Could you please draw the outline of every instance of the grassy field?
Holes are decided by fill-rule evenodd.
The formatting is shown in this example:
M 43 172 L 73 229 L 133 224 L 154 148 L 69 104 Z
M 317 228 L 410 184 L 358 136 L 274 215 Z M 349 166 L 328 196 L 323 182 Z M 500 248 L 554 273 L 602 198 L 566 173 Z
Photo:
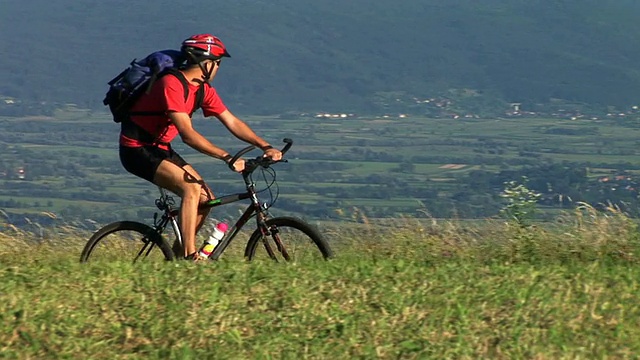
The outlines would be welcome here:
M 126 261 L 79 264 L 78 259 L 85 233 L 70 227 L 57 229 L 46 239 L 34 244 L 34 234 L 8 228 L 0 236 L 0 357 L 26 359 L 92 358 L 215 359 L 479 359 L 615 359 L 634 358 L 640 351 L 640 306 L 637 301 L 640 275 L 638 237 L 635 224 L 615 210 L 602 214 L 585 207 L 559 217 L 557 222 L 525 228 L 497 221 L 458 222 L 429 219 L 393 219 L 374 221 L 361 216 L 353 223 L 322 224 L 338 255 L 334 260 L 283 264 L 265 260 L 247 263 L 242 260 L 240 242 L 217 263 L 195 264 L 181 262 L 132 264 Z

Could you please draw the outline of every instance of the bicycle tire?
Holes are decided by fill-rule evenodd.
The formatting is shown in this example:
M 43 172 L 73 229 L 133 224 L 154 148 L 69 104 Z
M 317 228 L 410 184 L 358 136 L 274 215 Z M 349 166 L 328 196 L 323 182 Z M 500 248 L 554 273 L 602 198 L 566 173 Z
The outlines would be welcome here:
M 279 251 L 284 258 L 283 250 L 278 248 L 274 235 L 278 237 L 282 240 L 281 234 L 292 229 L 299 230 L 302 242 L 309 240 L 319 251 L 321 256 L 325 259 L 329 259 L 335 256 L 326 239 L 322 235 L 317 228 L 298 218 L 290 217 L 278 217 L 267 220 L 266 224 L 269 228 L 270 241 L 264 238 L 260 229 L 256 229 L 251 236 L 247 244 L 245 251 L 245 258 L 250 261 L 254 259 L 259 244 L 263 243 L 270 244 L 265 247 L 270 257 L 277 261 L 273 248 L 269 251 L 269 246 L 275 247 L 275 251 Z M 293 261 L 304 259 L 302 257 L 293 258 L 293 253 L 296 249 L 292 248 L 290 244 L 283 244 L 285 251 L 289 254 L 289 258 L 284 260 Z
M 109 242 L 109 240 L 105 240 L 108 236 L 117 233 L 121 233 L 130 232 L 136 235 L 135 239 L 140 240 L 142 247 L 138 252 L 138 256 L 134 258 L 134 263 L 146 249 L 145 257 L 149 256 L 151 251 L 156 247 L 160 250 L 164 259 L 168 261 L 173 260 L 174 256 L 173 252 L 170 246 L 158 232 L 148 225 L 139 222 L 131 221 L 120 221 L 106 225 L 93 234 L 85 246 L 80 257 L 80 262 L 84 263 L 88 261 L 91 256 L 102 242 Z M 126 239 L 128 247 L 134 248 L 133 243 L 130 239 Z M 121 254 L 116 254 L 115 257 L 119 258 Z M 160 254 L 154 253 L 157 258 Z M 148 246 L 152 246 L 147 250 Z

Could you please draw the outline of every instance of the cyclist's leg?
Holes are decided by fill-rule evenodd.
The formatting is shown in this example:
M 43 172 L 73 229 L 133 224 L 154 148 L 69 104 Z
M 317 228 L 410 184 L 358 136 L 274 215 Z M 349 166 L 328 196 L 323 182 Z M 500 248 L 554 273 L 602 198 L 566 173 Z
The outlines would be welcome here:
M 181 197 L 179 221 L 184 249 L 184 256 L 190 255 L 196 251 L 196 243 L 195 238 L 198 213 L 198 205 L 200 198 L 200 190 L 201 186 L 181 167 L 168 160 L 163 160 L 159 165 L 153 178 L 153 182 L 157 185 L 166 189 Z
M 205 222 L 211 208 L 202 208 L 198 207 L 197 217 L 196 224 L 196 237 L 201 228 Z M 200 199 L 200 205 L 215 198 L 209 187 L 203 181 Z M 184 256 L 184 252 L 182 244 L 176 239 L 173 244 L 172 249 L 176 257 L 180 257 Z M 182 168 L 187 172 L 196 178 L 202 180 L 202 178 L 193 167 L 187 165 Z
M 120 146 L 119 154 L 122 165 L 127 171 L 143 179 L 155 184 L 154 177 L 157 169 L 164 160 L 171 158 L 171 151 L 160 149 L 154 146 L 146 146 L 132 147 Z M 178 246 L 173 246 L 174 257 L 181 258 L 184 256 L 184 251 L 180 243 L 177 243 Z M 182 160 L 182 162 L 187 163 Z
M 203 224 L 208 211 L 198 214 L 198 204 L 212 198 L 213 196 L 199 174 L 183 159 L 175 151 L 168 149 L 163 149 L 153 146 L 145 146 L 134 148 L 120 147 L 120 154 L 121 161 L 126 170 L 134 174 L 174 193 L 182 198 L 180 217 L 181 229 L 184 243 L 189 245 L 184 248 L 191 251 L 187 252 L 182 249 L 173 249 L 186 254 L 195 253 L 195 232 Z
M 209 209 L 201 209 L 199 205 L 213 199 L 214 195 L 199 173 L 178 154 L 171 149 L 168 153 L 167 161 L 182 168 L 182 173 L 175 169 L 169 170 L 177 172 L 177 176 L 182 176 L 182 182 L 178 182 L 170 177 L 162 184 L 157 181 L 162 181 L 163 174 L 158 175 L 158 169 L 154 177 L 154 183 L 166 188 L 171 191 L 179 195 L 182 199 L 183 206 L 181 206 L 180 227 L 183 235 L 184 249 L 180 249 L 179 244 L 174 244 L 174 253 L 182 252 L 185 256 L 194 253 L 195 249 L 191 252 L 191 240 L 188 238 L 184 238 L 185 234 L 190 237 L 193 232 L 193 241 L 195 246 L 196 235 L 204 223 L 209 212 Z M 193 201 L 197 201 L 195 221 L 195 230 L 193 230 Z M 167 170 L 167 167 L 161 163 L 158 167 L 161 171 Z M 183 217 L 182 213 L 186 209 L 188 214 Z
M 209 187 L 203 179 L 195 169 L 190 165 L 188 164 L 182 167 L 186 172 L 190 174 L 201 183 L 201 187 L 200 202 L 199 204 L 203 204 L 208 201 L 213 200 L 215 197 L 213 193 Z M 196 235 L 198 232 L 205 222 L 211 208 L 198 208 L 198 215 L 196 227 Z
M 163 160 L 159 165 L 154 176 L 154 183 L 178 195 L 182 199 L 181 203 L 179 219 L 180 226 L 183 242 L 183 248 L 184 257 L 196 252 L 196 245 L 195 238 L 198 216 L 198 206 L 200 202 L 200 198 L 202 186 L 198 180 L 181 167 L 169 160 Z

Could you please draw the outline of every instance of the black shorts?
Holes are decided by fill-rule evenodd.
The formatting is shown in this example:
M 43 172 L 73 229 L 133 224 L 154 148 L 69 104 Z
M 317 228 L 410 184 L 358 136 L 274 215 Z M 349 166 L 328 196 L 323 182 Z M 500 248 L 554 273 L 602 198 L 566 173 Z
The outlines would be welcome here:
M 120 146 L 119 154 L 122 165 L 127 171 L 137 176 L 147 180 L 153 183 L 154 176 L 158 167 L 163 160 L 167 160 L 182 168 L 188 164 L 183 158 L 170 148 L 166 150 L 153 146 L 131 147 Z

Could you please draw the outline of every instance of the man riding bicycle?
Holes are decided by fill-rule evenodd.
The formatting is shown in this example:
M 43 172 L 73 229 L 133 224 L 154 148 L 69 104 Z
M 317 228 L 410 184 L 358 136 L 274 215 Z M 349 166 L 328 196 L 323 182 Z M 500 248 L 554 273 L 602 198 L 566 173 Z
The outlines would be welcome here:
M 170 143 L 179 134 L 183 142 L 197 151 L 228 163 L 232 156 L 228 152 L 213 144 L 193 128 L 191 115 L 196 104 L 201 101 L 200 107 L 205 117 L 214 116 L 236 137 L 263 150 L 265 156 L 279 161 L 282 157 L 282 153 L 260 137 L 244 122 L 229 111 L 209 82 L 215 77 L 223 57 L 230 57 L 223 43 L 216 37 L 209 34 L 198 34 L 190 37 L 182 42 L 181 50 L 187 59 L 186 64 L 174 75 L 164 75 L 154 82 L 153 87 L 134 104 L 128 121 L 123 121 L 120 137 L 120 161 L 127 171 L 174 193 L 181 198 L 179 221 L 183 239 L 183 249 L 177 249 L 174 243 L 174 252 L 179 252 L 187 259 L 199 260 L 196 245 L 196 234 L 205 221 L 210 209 L 199 209 L 199 205 L 213 199 L 214 195 L 197 171 L 172 149 Z M 234 164 L 234 171 L 241 172 L 244 168 L 244 159 L 239 159 Z M 184 76 L 188 85 L 188 94 L 185 102 L 185 90 L 179 76 Z M 204 94 L 198 92 L 202 86 Z

